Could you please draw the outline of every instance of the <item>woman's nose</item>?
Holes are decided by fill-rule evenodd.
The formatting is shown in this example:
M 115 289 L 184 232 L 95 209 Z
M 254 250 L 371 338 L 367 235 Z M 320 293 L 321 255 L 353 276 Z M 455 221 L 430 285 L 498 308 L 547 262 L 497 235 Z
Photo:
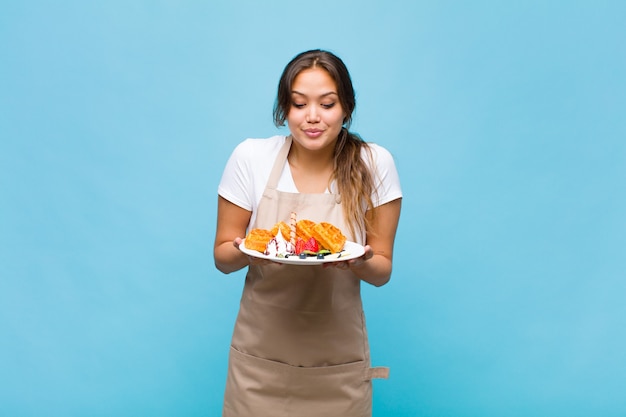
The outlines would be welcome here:
M 312 123 L 318 122 L 319 120 L 319 114 L 315 106 L 311 106 L 308 108 L 307 117 L 307 122 Z

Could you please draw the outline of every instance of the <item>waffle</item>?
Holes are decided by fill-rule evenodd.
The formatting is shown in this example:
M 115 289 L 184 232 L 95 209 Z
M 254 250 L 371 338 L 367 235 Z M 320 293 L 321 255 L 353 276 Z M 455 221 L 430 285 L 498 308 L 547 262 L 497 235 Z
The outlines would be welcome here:
M 275 224 L 273 228 L 271 230 L 272 237 L 276 236 L 278 233 L 279 228 L 284 239 L 289 240 L 290 236 L 290 226 L 286 223 L 282 221 L 280 222 Z
M 244 241 L 245 248 L 258 251 L 263 253 L 266 249 L 268 243 L 274 236 L 271 231 L 264 229 L 253 229 L 249 231 L 249 232 Z
M 310 220 L 302 219 L 304 220 L 299 220 L 296 224 L 296 237 L 301 239 L 307 242 L 313 235 L 313 229 L 316 223 Z
M 323 222 L 319 222 L 312 228 L 313 236 L 323 248 L 327 249 L 334 253 L 339 252 L 342 250 L 347 239 L 337 227 L 329 223 Z

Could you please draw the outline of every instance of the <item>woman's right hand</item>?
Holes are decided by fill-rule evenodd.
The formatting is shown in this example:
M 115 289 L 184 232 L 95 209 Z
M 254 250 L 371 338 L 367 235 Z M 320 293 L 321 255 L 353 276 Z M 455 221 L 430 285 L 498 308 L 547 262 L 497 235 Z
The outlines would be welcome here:
M 248 261 L 249 265 L 261 265 L 278 264 L 282 265 L 282 263 L 281 263 L 266 259 L 252 256 L 246 254 Z M 242 242 L 243 242 L 243 238 L 238 237 L 234 239 L 233 244 L 237 249 L 239 249 Z

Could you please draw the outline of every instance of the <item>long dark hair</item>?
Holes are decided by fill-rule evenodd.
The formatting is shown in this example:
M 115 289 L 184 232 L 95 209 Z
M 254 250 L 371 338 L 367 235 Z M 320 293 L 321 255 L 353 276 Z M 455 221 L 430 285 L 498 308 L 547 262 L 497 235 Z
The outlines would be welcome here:
M 348 223 L 352 235 L 356 237 L 356 232 L 363 227 L 367 229 L 369 218 L 365 216 L 366 211 L 373 208 L 372 194 L 376 192 L 373 174 L 370 167 L 374 167 L 370 147 L 358 134 L 348 131 L 356 105 L 355 92 L 349 72 L 343 61 L 331 52 L 315 49 L 298 54 L 286 65 L 279 82 L 277 96 L 273 110 L 274 122 L 277 127 L 284 125 L 292 103 L 292 85 L 298 74 L 305 69 L 320 68 L 326 71 L 335 82 L 340 104 L 346 115 L 343 121 L 343 126 L 336 142 L 334 156 L 334 169 L 332 178 L 337 182 L 338 191 L 341 196 L 344 216 Z M 365 150 L 370 163 L 369 167 L 363 159 L 362 150 Z

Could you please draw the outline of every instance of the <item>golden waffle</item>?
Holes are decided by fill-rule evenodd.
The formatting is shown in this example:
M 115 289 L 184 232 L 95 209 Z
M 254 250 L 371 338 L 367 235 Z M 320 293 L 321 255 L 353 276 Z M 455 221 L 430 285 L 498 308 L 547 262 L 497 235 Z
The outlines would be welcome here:
M 249 231 L 249 232 L 244 241 L 244 246 L 248 249 L 255 250 L 263 253 L 266 249 L 268 242 L 275 236 L 269 230 L 263 229 L 253 229 Z
M 276 236 L 278 233 L 279 228 L 280 230 L 282 235 L 285 240 L 289 240 L 290 236 L 290 226 L 286 223 L 283 221 L 280 222 L 275 224 L 273 228 L 271 230 L 272 236 Z
M 313 228 L 313 236 L 323 248 L 327 249 L 334 253 L 339 252 L 342 250 L 347 239 L 337 227 L 329 223 L 323 222 L 319 222 Z
M 316 223 L 310 220 L 303 219 L 296 222 L 296 236 L 304 240 L 304 241 L 308 241 L 313 235 L 313 228 L 315 227 Z

